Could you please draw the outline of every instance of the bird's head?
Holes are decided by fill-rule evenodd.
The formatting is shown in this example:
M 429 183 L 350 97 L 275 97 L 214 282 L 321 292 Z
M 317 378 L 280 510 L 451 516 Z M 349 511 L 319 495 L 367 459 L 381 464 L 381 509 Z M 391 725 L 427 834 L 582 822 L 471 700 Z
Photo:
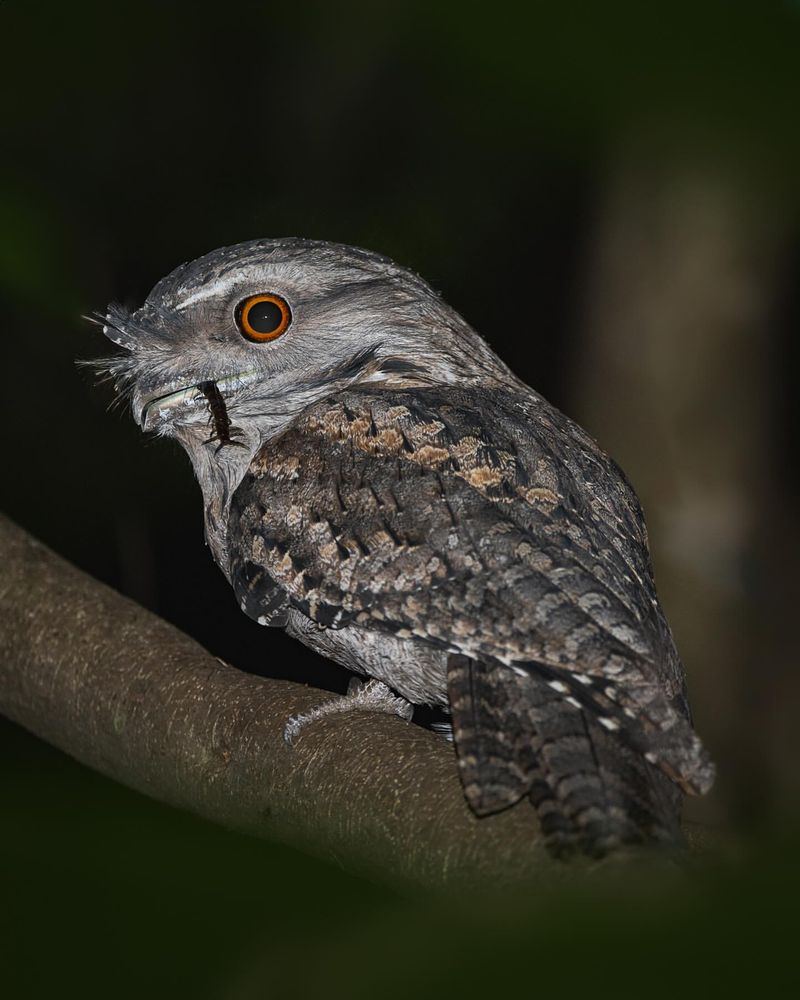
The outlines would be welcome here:
M 105 334 L 127 352 L 103 364 L 130 396 L 135 420 L 145 430 L 177 437 L 198 465 L 198 458 L 221 464 L 235 459 L 238 449 L 251 453 L 309 405 L 333 391 L 360 383 L 394 386 L 468 382 L 505 371 L 504 366 L 470 327 L 416 275 L 373 253 L 339 245 L 298 239 L 259 240 L 221 249 L 181 266 L 157 284 L 141 308 L 133 312 L 111 305 L 102 321 Z

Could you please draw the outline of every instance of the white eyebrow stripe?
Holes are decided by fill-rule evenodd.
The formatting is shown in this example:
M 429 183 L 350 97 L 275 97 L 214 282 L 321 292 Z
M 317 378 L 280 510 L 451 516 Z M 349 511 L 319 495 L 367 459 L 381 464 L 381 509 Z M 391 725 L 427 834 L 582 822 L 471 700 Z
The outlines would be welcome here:
M 229 290 L 236 282 L 238 276 L 233 275 L 224 280 L 213 282 L 206 287 L 202 288 L 175 306 L 176 311 L 180 311 L 198 302 L 201 302 L 214 297 Z

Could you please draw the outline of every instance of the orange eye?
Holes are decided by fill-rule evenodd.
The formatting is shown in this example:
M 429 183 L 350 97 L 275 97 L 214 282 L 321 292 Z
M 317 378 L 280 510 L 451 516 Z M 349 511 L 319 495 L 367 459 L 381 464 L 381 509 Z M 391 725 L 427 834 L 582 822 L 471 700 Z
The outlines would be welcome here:
M 251 341 L 260 343 L 274 340 L 283 334 L 291 323 L 292 315 L 288 303 L 280 295 L 265 293 L 252 296 L 244 300 L 237 306 L 235 315 L 237 326 L 244 337 Z

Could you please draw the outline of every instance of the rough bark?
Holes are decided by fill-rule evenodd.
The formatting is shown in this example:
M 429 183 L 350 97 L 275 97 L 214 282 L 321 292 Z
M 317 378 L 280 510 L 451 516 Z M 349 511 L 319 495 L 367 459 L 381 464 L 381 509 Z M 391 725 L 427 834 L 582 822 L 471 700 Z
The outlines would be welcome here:
M 469 811 L 462 794 L 452 746 L 418 726 L 390 716 L 351 711 L 310 725 L 291 750 L 281 737 L 286 718 L 331 698 L 330 693 L 287 682 L 254 677 L 221 662 L 177 629 L 65 562 L 7 519 L 0 517 L 0 550 L 4 567 L 0 588 L 0 712 L 87 765 L 141 792 L 238 830 L 274 838 L 402 888 L 517 881 L 553 871 L 553 864 L 542 848 L 534 812 L 526 805 L 478 821 Z

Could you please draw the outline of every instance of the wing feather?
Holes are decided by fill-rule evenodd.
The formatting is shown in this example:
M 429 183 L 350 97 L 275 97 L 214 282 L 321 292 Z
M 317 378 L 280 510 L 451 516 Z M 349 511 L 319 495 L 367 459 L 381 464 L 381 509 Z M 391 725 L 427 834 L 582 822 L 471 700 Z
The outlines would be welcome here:
M 680 663 L 654 592 L 645 529 L 637 499 L 617 468 L 580 429 L 535 395 L 524 407 L 515 396 L 437 389 L 396 392 L 360 389 L 338 394 L 308 410 L 287 431 L 261 448 L 232 502 L 229 537 L 234 573 L 246 564 L 259 566 L 292 605 L 323 625 L 336 629 L 352 622 L 430 644 L 474 660 L 512 665 L 545 681 L 570 704 L 591 709 L 609 730 L 619 731 L 628 742 L 688 790 L 703 791 L 711 782 L 711 767 L 688 721 Z

